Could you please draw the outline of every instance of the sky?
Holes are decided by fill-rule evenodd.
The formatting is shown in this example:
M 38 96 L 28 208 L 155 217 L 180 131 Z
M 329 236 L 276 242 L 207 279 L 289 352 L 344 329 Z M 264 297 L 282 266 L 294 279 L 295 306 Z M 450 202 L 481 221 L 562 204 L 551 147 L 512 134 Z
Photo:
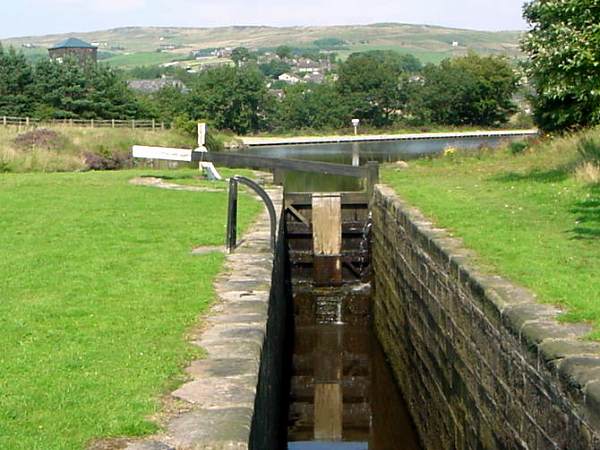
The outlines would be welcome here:
M 365 24 L 380 22 L 393 22 L 436 25 L 483 30 L 518 30 L 527 29 L 521 13 L 524 0 L 310 0 L 96 0 L 2 0 L 3 4 L 0 14 L 0 38 L 100 30 L 125 26 L 161 26 L 206 27 L 233 25 L 268 25 L 272 26 Z

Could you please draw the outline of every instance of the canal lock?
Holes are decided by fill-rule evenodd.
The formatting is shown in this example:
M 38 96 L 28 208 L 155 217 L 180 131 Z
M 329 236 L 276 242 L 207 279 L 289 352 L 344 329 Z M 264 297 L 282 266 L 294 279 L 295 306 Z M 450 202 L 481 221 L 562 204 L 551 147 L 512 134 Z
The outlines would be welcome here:
M 267 363 L 263 360 L 257 407 L 253 443 L 255 449 L 326 450 L 416 450 L 421 448 L 403 399 L 372 328 L 372 277 L 370 243 L 371 217 L 366 193 L 353 192 L 328 194 L 290 193 L 285 194 L 276 261 L 279 265 L 280 295 L 284 297 L 285 307 L 272 305 L 274 317 L 278 317 L 279 327 L 272 323 L 266 355 Z

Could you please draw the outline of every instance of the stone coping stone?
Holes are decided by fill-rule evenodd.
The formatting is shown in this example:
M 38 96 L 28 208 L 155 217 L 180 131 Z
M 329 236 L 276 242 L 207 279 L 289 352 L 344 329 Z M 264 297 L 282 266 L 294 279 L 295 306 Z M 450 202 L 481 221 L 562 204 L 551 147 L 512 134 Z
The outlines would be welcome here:
M 126 450 L 247 450 L 249 446 L 254 407 L 259 378 L 260 364 L 266 334 L 273 264 L 273 255 L 270 246 L 270 221 L 265 211 L 247 233 L 235 253 L 226 255 L 225 267 L 214 283 L 217 299 L 208 315 L 202 319 L 202 328 L 190 337 L 192 344 L 201 347 L 207 354 L 206 358 L 195 361 L 185 370 L 190 379 L 171 394 L 171 398 L 186 405 L 176 413 L 170 414 L 165 423 L 165 431 L 158 435 L 127 445 Z M 268 191 L 278 211 L 282 208 L 282 189 L 273 189 Z
M 399 197 L 392 188 L 384 185 L 376 185 L 374 202 L 383 206 L 411 235 L 418 239 L 428 252 L 428 256 L 434 263 L 442 265 L 456 282 L 470 292 L 485 312 L 499 318 L 507 330 L 519 340 L 532 361 L 536 360 L 545 365 L 549 372 L 555 375 L 555 380 L 576 402 L 577 407 L 589 423 L 600 434 L 600 343 L 585 340 L 593 328 L 585 323 L 562 323 L 558 320 L 563 310 L 554 306 L 538 302 L 534 293 L 499 276 L 487 274 L 479 268 L 472 251 L 466 249 L 460 240 L 450 235 L 448 231 L 438 228 L 418 210 Z

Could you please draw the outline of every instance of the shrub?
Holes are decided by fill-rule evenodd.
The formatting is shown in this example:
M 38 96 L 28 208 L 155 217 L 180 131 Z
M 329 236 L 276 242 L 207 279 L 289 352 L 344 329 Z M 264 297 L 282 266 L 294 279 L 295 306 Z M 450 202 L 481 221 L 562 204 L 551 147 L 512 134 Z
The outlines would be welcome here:
M 22 149 L 28 149 L 39 148 L 51 150 L 58 150 L 66 146 L 67 140 L 64 136 L 57 132 L 49 129 L 40 128 L 38 129 L 20 134 L 15 138 L 14 143 L 17 148 Z
M 90 152 L 84 153 L 85 164 L 89 170 L 116 170 L 130 168 L 133 166 L 133 160 L 130 153 L 105 151 L 97 152 L 98 153 Z
M 516 128 L 523 129 L 527 129 L 534 128 L 535 124 L 534 117 L 530 114 L 524 112 L 520 112 L 511 119 L 511 125 Z
M 517 155 L 522 153 L 529 148 L 529 144 L 527 142 L 523 141 L 514 141 L 509 144 L 508 148 L 511 154 L 513 155 Z

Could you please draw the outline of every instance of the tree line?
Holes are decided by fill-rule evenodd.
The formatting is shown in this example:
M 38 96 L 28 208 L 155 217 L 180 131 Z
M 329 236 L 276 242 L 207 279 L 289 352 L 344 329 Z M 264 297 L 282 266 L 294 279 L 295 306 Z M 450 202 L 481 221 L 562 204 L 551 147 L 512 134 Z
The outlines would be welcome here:
M 28 63 L 23 54 L 11 48 L 5 50 L 0 44 L 0 116 L 24 116 L 42 119 L 130 119 L 143 118 L 145 111 L 133 92 L 129 89 L 119 73 L 105 66 L 92 64 L 81 66 L 76 61 L 67 59 L 63 64 L 47 59 L 40 60 L 32 64 Z
M 145 99 L 149 108 L 154 108 L 153 114 L 165 122 L 176 117 L 192 120 L 204 119 L 221 129 L 228 129 L 241 134 L 263 131 L 331 130 L 349 127 L 352 119 L 358 118 L 367 126 L 377 128 L 394 126 L 399 124 L 424 125 L 428 124 L 499 126 L 505 124 L 516 110 L 513 98 L 518 86 L 519 78 L 509 61 L 501 57 L 471 55 L 423 67 L 395 52 L 374 51 L 354 54 L 338 66 L 337 77 L 323 84 L 301 83 L 284 87 L 282 98 L 276 97 L 268 87 L 269 80 L 258 65 L 252 64 L 211 69 L 194 77 L 189 84 L 189 94 L 169 87 Z
M 354 54 L 338 66 L 337 77 L 323 84 L 299 84 L 286 87 L 280 99 L 269 88 L 273 74 L 268 70 L 278 71 L 277 64 L 267 68 L 252 63 L 238 64 L 234 67 L 219 67 L 186 77 L 187 90 L 169 86 L 152 95 L 137 94 L 130 90 L 120 72 L 101 64 L 82 65 L 68 59 L 61 62 L 42 60 L 30 65 L 21 52 L 0 47 L 0 115 L 29 116 L 37 118 L 128 119 L 158 119 L 165 122 L 183 124 L 187 121 L 206 120 L 217 128 L 243 134 L 264 131 L 289 131 L 303 129 L 326 130 L 348 127 L 353 118 L 358 118 L 369 127 L 388 127 L 404 121 L 411 124 L 476 125 L 496 126 L 505 123 L 516 108 L 512 101 L 518 79 L 509 61 L 503 58 L 472 55 L 422 67 L 416 58 L 390 51 L 375 51 Z M 279 51 L 285 59 L 287 49 L 283 48 Z

